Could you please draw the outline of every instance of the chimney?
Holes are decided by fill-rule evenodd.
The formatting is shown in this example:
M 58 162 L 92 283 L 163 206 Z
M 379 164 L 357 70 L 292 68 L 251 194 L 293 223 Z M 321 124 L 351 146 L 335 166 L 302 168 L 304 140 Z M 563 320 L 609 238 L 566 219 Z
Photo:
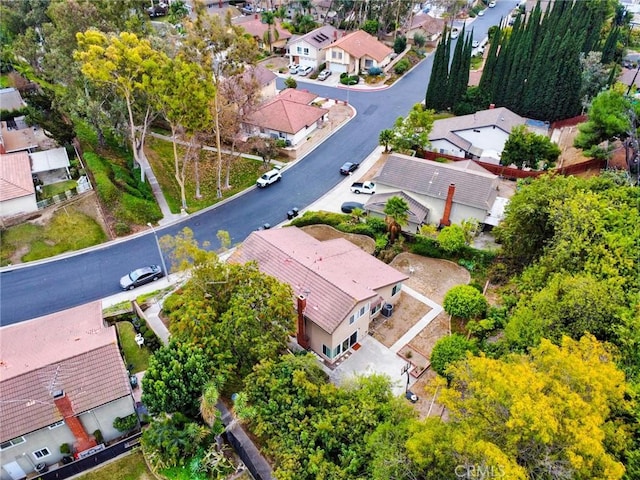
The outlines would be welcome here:
M 300 346 L 305 349 L 309 349 L 310 345 L 308 336 L 306 334 L 305 326 L 304 311 L 306 307 L 306 297 L 303 295 L 299 295 L 297 298 L 297 341 Z
M 492 103 L 489 105 L 489 109 L 495 109 L 495 105 L 496 104 Z
M 258 19 L 258 14 L 255 14 L 254 17 L 256 19 Z
M 70 399 L 65 394 L 63 390 L 53 392 L 54 402 L 60 414 L 62 415 L 65 422 L 71 431 L 75 438 L 74 448 L 78 453 L 89 449 L 97 445 L 95 439 L 89 436 L 80 421 L 75 415 Z
M 453 198 L 455 191 L 455 184 L 449 184 L 448 190 L 443 216 L 440 222 L 440 227 L 449 226 L 451 224 L 450 220 L 450 216 L 452 205 Z
M 334 40 L 337 40 L 338 36 L 338 34 L 337 30 L 332 33 L 334 33 L 333 38 L 334 36 Z

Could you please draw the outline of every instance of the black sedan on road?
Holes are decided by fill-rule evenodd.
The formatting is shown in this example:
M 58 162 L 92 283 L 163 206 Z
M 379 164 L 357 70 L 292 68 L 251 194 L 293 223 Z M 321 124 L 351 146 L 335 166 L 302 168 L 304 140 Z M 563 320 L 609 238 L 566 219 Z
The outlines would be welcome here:
M 352 201 L 346 201 L 348 202 L 344 202 L 341 206 L 341 211 L 348 214 L 352 213 L 355 209 L 359 209 L 364 211 L 364 204 L 358 202 Z
M 343 175 L 348 175 L 355 171 L 359 166 L 359 163 L 347 162 L 345 162 L 341 167 L 339 172 Z
M 130 290 L 137 287 L 157 280 L 163 277 L 164 273 L 159 265 L 151 265 L 150 266 L 139 268 L 122 277 L 120 280 L 120 287 L 125 290 Z

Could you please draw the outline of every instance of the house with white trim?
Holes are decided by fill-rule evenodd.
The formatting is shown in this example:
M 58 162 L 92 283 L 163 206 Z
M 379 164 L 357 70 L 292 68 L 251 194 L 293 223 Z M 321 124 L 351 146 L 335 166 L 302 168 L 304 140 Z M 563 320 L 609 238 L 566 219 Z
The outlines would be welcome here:
M 400 297 L 402 284 L 408 277 L 363 250 L 346 239 L 318 240 L 296 227 L 287 227 L 253 232 L 233 253 L 229 261 L 235 263 L 256 262 L 261 272 L 270 275 L 291 286 L 294 294 L 298 317 L 296 340 L 301 347 L 312 350 L 328 364 L 336 363 L 368 334 L 370 322 L 380 314 L 384 303 L 394 305 Z
M 316 71 L 325 61 L 325 51 L 322 49 L 338 39 L 339 31 L 334 27 L 330 25 L 324 25 L 302 36 L 295 36 L 290 39 L 287 46 L 287 54 L 290 64 L 297 64 L 303 67 L 311 66 Z
M 391 61 L 394 53 L 392 49 L 379 41 L 373 36 L 362 30 L 358 30 L 341 37 L 324 48 L 325 52 L 325 59 L 328 69 L 335 73 L 346 73 L 352 75 L 358 75 L 365 72 L 372 67 L 378 67 L 384 69 Z

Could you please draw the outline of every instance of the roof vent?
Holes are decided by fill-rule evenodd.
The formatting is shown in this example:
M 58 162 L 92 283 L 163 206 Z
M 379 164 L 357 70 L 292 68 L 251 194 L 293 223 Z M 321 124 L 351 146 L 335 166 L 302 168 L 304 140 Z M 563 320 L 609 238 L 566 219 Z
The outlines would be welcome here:
M 54 399 L 58 399 L 64 397 L 65 395 L 64 390 L 57 390 L 53 391 L 52 395 Z

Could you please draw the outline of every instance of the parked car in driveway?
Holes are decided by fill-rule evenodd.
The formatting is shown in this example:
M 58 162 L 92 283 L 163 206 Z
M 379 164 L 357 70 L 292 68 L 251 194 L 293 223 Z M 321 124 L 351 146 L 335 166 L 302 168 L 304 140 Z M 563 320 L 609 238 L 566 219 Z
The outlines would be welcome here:
M 310 74 L 313 70 L 313 67 L 309 66 L 305 67 L 301 67 L 298 71 L 298 74 L 301 76 L 306 76 Z
M 263 188 L 273 183 L 281 181 L 282 176 L 280 171 L 280 167 L 274 167 L 273 169 L 265 173 L 257 180 L 256 184 L 258 188 Z
M 120 280 L 120 285 L 123 290 L 131 290 L 137 287 L 157 280 L 163 277 L 164 273 L 159 265 L 151 265 L 145 267 L 139 268 L 122 277 Z
M 294 63 L 295 64 L 289 64 L 288 67 L 289 73 L 293 75 L 297 74 L 300 67 L 299 65 Z
M 349 162 L 345 162 L 341 167 L 339 172 L 343 175 L 348 175 L 355 171 L 359 166 L 359 163 Z
M 326 70 L 325 68 L 318 76 L 318 80 L 323 81 L 329 77 L 332 73 L 331 70 Z
M 472 44 L 472 48 L 478 48 L 480 46 L 480 42 L 477 40 L 473 40 Z
M 351 201 L 346 201 L 348 202 L 344 202 L 341 206 L 341 211 L 344 213 L 348 214 L 352 213 L 355 209 L 359 209 L 364 211 L 364 204 L 363 204 L 359 202 Z

